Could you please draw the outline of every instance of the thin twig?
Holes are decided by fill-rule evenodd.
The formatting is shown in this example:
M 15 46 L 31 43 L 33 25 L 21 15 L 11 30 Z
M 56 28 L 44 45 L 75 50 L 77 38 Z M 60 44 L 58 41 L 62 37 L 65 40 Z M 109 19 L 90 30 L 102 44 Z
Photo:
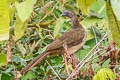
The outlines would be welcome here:
M 103 52 L 99 55 L 98 55 L 95 57 L 89 60 L 88 62 L 90 62 L 102 55 L 103 56 L 105 56 L 101 54 L 103 54 L 107 51 L 105 51 Z M 114 50 L 112 49 L 111 49 L 110 52 Z M 86 63 L 87 63 L 87 62 L 86 61 Z
M 52 66 L 51 66 L 47 60 L 46 61 L 47 63 L 53 71 L 58 78 L 60 80 L 62 80 L 59 76 L 55 71 Z
M 81 61 L 76 67 L 76 68 L 80 66 L 80 65 L 90 54 L 98 45 L 102 42 L 109 33 L 108 31 L 101 40 L 91 49 L 88 53 Z
M 89 63 L 90 62 L 94 60 L 105 53 L 104 51 L 103 53 L 100 53 L 102 54 L 95 56 L 97 57 L 94 57 L 88 61 Z M 86 62 L 86 63 L 87 63 L 88 62 Z
M 120 64 L 117 64 L 113 65 L 110 66 L 116 66 L 120 67 Z
M 86 59 L 75 72 L 78 72 L 86 62 L 87 62 L 96 54 L 101 50 L 99 50 L 97 51 L 88 58 L 87 57 L 87 61 Z
M 96 33 L 94 27 L 92 27 L 93 32 L 95 37 L 96 45 L 97 43 L 98 42 Z
M 66 79 L 69 80 L 70 78 L 74 76 L 74 73 L 78 72 L 84 64 L 80 64 L 83 63 L 83 62 L 90 54 L 108 35 L 110 33 L 110 31 L 107 32 L 100 41 L 93 47 L 83 59 L 81 60 L 81 62 L 76 66 L 75 71 L 71 73 L 71 75 Z M 88 60 L 88 59 L 85 62 Z M 81 66 L 80 65 L 81 65 Z M 80 66 L 80 67 L 79 67 Z

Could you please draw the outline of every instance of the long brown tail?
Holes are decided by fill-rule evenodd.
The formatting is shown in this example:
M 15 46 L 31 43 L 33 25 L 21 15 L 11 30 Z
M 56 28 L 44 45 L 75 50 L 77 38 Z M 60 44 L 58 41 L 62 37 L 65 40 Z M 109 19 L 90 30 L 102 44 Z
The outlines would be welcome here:
M 23 74 L 27 72 L 29 70 L 33 68 L 31 67 L 34 67 L 36 65 L 46 57 L 48 57 L 46 56 L 50 54 L 50 52 L 42 52 L 44 53 L 40 54 L 27 65 L 21 72 L 21 74 Z

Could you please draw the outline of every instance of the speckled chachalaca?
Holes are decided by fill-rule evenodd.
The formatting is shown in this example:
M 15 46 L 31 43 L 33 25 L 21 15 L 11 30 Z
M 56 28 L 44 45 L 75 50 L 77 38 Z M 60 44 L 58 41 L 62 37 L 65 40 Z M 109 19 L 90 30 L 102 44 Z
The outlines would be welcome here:
M 62 16 L 66 16 L 70 18 L 72 23 L 72 30 L 69 30 L 67 31 L 57 39 L 53 41 L 53 42 L 49 44 L 45 51 L 41 54 L 40 54 L 27 65 L 21 72 L 21 74 L 24 74 L 25 73 L 41 61 L 49 55 L 54 54 L 65 53 L 65 49 L 64 49 L 63 45 L 66 45 L 67 47 L 67 52 L 69 55 L 74 53 L 80 49 L 83 45 L 85 43 L 86 37 L 86 32 L 82 26 L 81 23 L 80 25 L 78 19 L 76 15 L 73 11 L 64 11 L 62 14 Z

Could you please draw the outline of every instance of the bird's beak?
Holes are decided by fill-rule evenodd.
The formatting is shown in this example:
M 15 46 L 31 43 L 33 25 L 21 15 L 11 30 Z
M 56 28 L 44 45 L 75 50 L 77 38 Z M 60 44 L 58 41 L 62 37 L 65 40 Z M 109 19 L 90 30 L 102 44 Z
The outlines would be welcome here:
M 61 16 L 67 16 L 67 14 L 66 13 L 62 13 Z

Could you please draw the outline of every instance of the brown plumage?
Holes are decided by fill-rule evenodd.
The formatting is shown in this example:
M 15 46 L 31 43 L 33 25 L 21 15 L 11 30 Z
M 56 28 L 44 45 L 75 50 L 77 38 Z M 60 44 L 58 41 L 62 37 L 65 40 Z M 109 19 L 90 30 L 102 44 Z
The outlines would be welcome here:
M 63 44 L 67 45 L 69 55 L 70 54 L 75 53 L 77 51 L 82 47 L 85 42 L 86 38 L 86 33 L 84 29 L 81 24 L 80 25 L 77 17 L 73 11 L 64 11 L 62 14 L 62 16 L 66 16 L 70 18 L 72 22 L 72 30 L 70 30 L 66 32 L 61 36 L 50 44 L 48 46 L 45 52 L 44 52 L 31 61 L 21 72 L 21 74 L 23 74 L 29 70 L 41 61 L 46 57 L 51 54 L 65 53 L 63 52 L 65 52 L 63 46 Z

